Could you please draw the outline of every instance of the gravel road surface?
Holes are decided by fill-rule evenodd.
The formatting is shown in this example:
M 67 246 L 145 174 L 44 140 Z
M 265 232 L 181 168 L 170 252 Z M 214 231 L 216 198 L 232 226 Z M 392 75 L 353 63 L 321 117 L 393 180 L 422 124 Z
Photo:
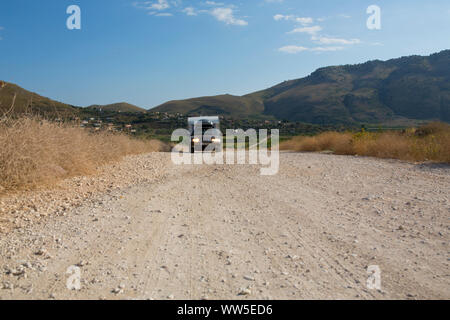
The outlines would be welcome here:
M 450 166 L 434 164 L 414 164 L 397 161 L 321 154 L 281 153 L 279 174 L 272 176 L 261 176 L 258 165 L 173 165 L 168 152 L 129 157 L 116 165 L 106 167 L 94 177 L 69 179 L 52 191 L 35 191 L 0 199 L 1 234 L 0 243 L 0 298 L 5 299 L 435 299 L 450 299 L 449 239 L 450 193 Z M 381 289 L 368 289 L 368 266 L 379 266 Z M 80 290 L 69 290 L 67 286 L 76 288 L 79 274 Z

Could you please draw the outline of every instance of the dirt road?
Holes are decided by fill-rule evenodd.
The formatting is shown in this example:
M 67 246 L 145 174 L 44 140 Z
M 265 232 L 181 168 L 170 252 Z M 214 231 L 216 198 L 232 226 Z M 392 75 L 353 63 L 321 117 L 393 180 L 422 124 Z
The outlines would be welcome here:
M 142 157 L 141 161 L 158 164 L 159 176 L 154 176 L 145 165 L 136 174 L 147 179 L 102 193 L 59 215 L 49 215 L 2 236 L 0 243 L 0 297 L 4 299 L 289 299 L 389 299 L 450 298 L 449 239 L 450 197 L 450 167 L 437 165 L 417 165 L 396 161 L 318 154 L 281 153 L 280 174 L 273 176 L 261 176 L 258 166 L 243 165 L 191 166 L 174 166 L 170 160 L 170 154 L 156 153 Z M 367 266 L 378 265 L 381 272 L 381 290 L 367 289 Z M 79 265 L 81 290 L 68 290 L 67 281 L 74 273 L 73 265 Z

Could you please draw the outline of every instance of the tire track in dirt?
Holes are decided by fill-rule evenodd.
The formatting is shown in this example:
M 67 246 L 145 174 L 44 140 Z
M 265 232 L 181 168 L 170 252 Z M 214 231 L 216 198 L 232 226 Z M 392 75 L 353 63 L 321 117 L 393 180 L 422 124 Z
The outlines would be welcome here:
M 446 167 L 426 167 L 394 161 L 312 154 L 281 153 L 280 174 L 273 176 L 260 176 L 258 166 L 242 165 L 193 165 L 175 166 L 170 163 L 170 154 L 146 156 L 144 161 L 156 161 L 154 167 L 166 167 L 167 173 L 158 179 L 138 182 L 134 185 L 118 189 L 80 207 L 67 211 L 65 216 L 50 217 L 41 223 L 18 229 L 2 238 L 0 242 L 0 298 L 67 299 L 288 299 L 349 299 L 450 298 L 450 289 L 448 253 L 450 200 L 445 190 L 450 190 L 450 169 Z M 379 264 L 382 269 L 382 291 L 372 291 L 365 287 L 367 264 Z M 66 268 L 82 261 L 81 291 L 69 291 L 66 287 Z M 40 248 L 47 249 L 49 256 L 35 254 Z

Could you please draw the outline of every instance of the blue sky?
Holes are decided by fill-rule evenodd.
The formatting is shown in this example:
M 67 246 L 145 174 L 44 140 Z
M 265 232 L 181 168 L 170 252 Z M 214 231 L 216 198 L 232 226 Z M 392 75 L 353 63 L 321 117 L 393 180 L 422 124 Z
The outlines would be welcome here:
M 332 65 L 360 63 L 372 59 L 386 59 L 415 54 L 426 55 L 450 48 L 450 2 L 446 0 L 425 1 L 411 0 L 358 0 L 305 1 L 301 0 L 248 0 L 244 1 L 226 0 L 211 1 L 185 0 L 39 0 L 0 1 L 0 79 L 16 83 L 27 89 L 63 102 L 81 106 L 125 101 L 147 108 L 153 107 L 169 100 L 226 93 L 239 95 L 266 88 L 285 80 L 303 77 L 320 67 Z M 365 24 L 369 16 L 365 11 L 371 4 L 381 7 L 381 30 L 369 30 Z M 67 7 L 74 4 L 81 8 L 81 30 L 67 30 Z

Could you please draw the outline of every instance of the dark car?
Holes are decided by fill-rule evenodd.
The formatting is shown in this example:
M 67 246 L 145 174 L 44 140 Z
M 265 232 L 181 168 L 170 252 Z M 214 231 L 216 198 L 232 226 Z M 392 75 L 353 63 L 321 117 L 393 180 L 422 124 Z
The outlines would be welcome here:
M 190 152 L 193 153 L 196 151 L 204 151 L 209 145 L 214 144 L 221 144 L 222 139 L 219 127 L 219 117 L 198 117 L 196 118 L 189 118 L 188 120 L 191 139 Z

